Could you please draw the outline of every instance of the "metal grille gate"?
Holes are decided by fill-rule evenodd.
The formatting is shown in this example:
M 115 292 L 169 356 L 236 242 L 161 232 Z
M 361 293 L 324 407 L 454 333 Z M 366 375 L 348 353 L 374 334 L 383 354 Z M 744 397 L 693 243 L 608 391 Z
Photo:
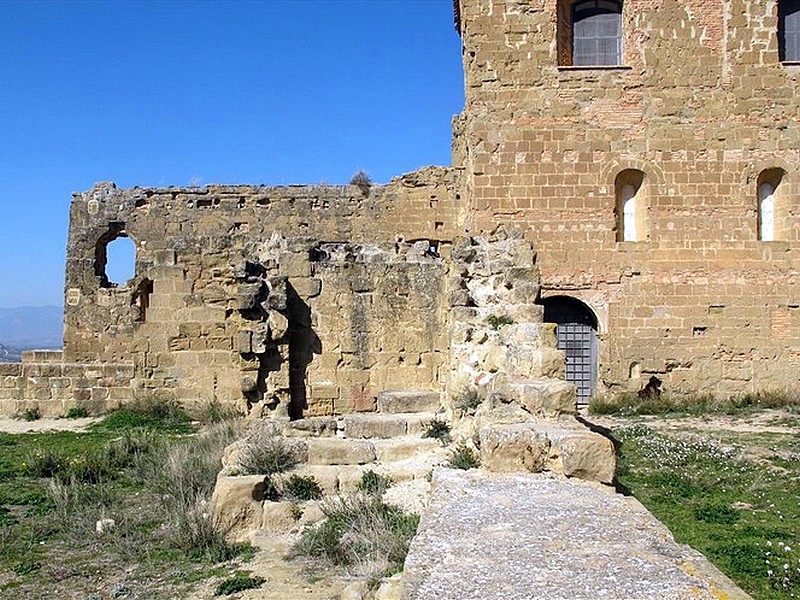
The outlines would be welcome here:
M 566 380 L 577 385 L 578 405 L 587 405 L 594 392 L 596 377 L 596 367 L 597 363 L 596 350 L 596 335 L 594 329 L 588 325 L 577 323 L 562 323 L 557 325 L 557 336 L 558 348 L 565 352 L 566 364 Z
M 565 353 L 566 363 L 566 379 L 577 386 L 578 405 L 587 405 L 595 390 L 597 375 L 598 353 L 596 322 L 590 311 L 580 302 L 572 298 L 560 297 L 545 299 L 545 321 L 557 323 L 556 332 L 558 348 Z

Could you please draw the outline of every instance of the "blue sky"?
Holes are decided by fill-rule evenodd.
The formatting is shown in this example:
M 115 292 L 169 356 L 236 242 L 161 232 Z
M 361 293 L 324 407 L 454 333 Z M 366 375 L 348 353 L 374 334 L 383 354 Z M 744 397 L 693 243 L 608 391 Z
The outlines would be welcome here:
M 0 307 L 61 304 L 70 193 L 88 189 L 97 181 L 112 180 L 120 187 L 226 183 L 279 184 L 300 183 L 345 183 L 362 168 L 378 183 L 427 164 L 450 164 L 450 119 L 464 107 L 459 38 L 453 28 L 451 0 L 264 0 L 257 2 L 188 1 L 136 2 L 109 0 L 100 2 L 9 0 L 0 3 L 0 303 Z

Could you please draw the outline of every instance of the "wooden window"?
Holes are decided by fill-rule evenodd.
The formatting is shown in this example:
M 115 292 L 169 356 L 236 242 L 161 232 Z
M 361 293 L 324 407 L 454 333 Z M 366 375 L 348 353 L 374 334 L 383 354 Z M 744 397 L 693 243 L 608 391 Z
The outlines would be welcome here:
M 572 66 L 612 66 L 621 64 L 622 54 L 622 33 L 621 18 L 622 6 L 621 2 L 602 0 L 577 1 L 572 7 Z
M 800 0 L 780 0 L 778 6 L 779 28 L 778 26 L 779 44 L 779 56 L 780 60 L 789 62 L 800 61 Z

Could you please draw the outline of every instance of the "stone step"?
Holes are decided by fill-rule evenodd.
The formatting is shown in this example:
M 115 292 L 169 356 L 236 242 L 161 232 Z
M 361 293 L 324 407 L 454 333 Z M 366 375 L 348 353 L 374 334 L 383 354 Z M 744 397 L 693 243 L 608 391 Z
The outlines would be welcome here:
M 378 412 L 383 413 L 403 413 L 426 412 L 437 412 L 441 407 L 441 396 L 439 392 L 427 390 L 416 390 L 400 391 L 396 390 L 394 391 L 383 391 L 378 394 L 377 401 Z
M 371 463 L 376 460 L 376 451 L 372 441 L 366 440 L 350 440 L 334 438 L 309 438 L 304 441 L 307 448 L 307 465 L 357 465 Z
M 531 472 L 552 471 L 572 477 L 609 484 L 613 482 L 616 469 L 616 456 L 613 444 L 608 438 L 593 432 L 576 420 L 565 420 L 558 421 L 543 421 L 531 420 L 526 422 L 505 424 L 489 423 L 479 430 L 481 466 L 487 470 L 497 472 Z
M 363 465 L 377 462 L 394 462 L 413 458 L 420 455 L 437 451 L 441 446 L 437 440 L 415 436 L 407 436 L 393 439 L 371 439 L 309 438 L 304 441 L 307 451 L 307 465 Z
M 285 479 L 293 475 L 313 477 L 320 485 L 326 495 L 333 495 L 341 493 L 350 493 L 356 491 L 364 473 L 371 471 L 390 478 L 393 484 L 397 484 L 429 477 L 433 469 L 446 461 L 444 449 L 440 448 L 433 453 L 420 455 L 400 461 L 385 463 L 370 463 L 359 465 L 301 465 L 290 471 L 280 475 L 279 478 Z
M 437 415 L 432 412 L 417 412 L 413 413 L 365 413 L 346 415 L 340 419 L 339 426 L 345 437 L 350 439 L 365 438 L 394 438 L 409 435 L 422 435 L 428 425 Z

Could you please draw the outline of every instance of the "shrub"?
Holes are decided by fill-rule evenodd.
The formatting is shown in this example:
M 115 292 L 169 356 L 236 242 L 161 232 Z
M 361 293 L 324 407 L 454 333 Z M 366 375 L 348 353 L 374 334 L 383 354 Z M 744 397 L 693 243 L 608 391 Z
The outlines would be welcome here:
M 500 329 L 502 326 L 514 324 L 515 320 L 507 315 L 491 315 L 487 318 L 487 322 L 492 329 L 496 331 Z
M 289 479 L 284 482 L 281 496 L 294 501 L 302 501 L 317 500 L 322 498 L 323 494 L 322 490 L 318 482 L 312 476 L 304 476 L 292 475 Z
M 362 474 L 361 478 L 356 489 L 368 495 L 374 496 L 379 498 L 383 496 L 384 492 L 394 483 L 390 477 L 376 473 L 372 470 L 368 470 Z
M 372 181 L 368 174 L 364 170 L 360 170 L 350 179 L 350 184 L 359 188 L 363 195 L 368 195 L 370 191 L 372 185 Z
M 480 459 L 475 451 L 463 442 L 460 442 L 455 448 L 451 450 L 447 465 L 452 468 L 466 470 L 473 468 L 478 468 L 480 465 Z
M 270 475 L 280 473 L 292 469 L 300 460 L 296 447 L 289 443 L 285 438 L 266 429 L 261 429 L 251 434 L 247 439 L 239 460 L 242 474 L 261 474 Z
M 191 433 L 195 431 L 195 427 L 191 423 L 191 418 L 176 402 L 154 398 L 152 399 L 139 399 L 112 412 L 101 422 L 94 425 L 93 428 L 114 431 L 137 428 L 148 429 L 165 433 Z
M 225 405 L 215 400 L 206 405 L 202 410 L 198 416 L 199 420 L 206 424 L 212 424 L 235 419 L 242 416 L 233 406 Z
M 454 398 L 454 408 L 463 412 L 466 414 L 473 414 L 482 401 L 477 390 L 478 389 L 464 387 Z
M 266 580 L 261 577 L 254 577 L 245 572 L 236 572 L 234 576 L 219 583 L 215 591 L 215 596 L 228 595 L 247 590 L 261 587 Z
M 42 417 L 38 407 L 29 407 L 22 412 L 21 419 L 30 422 L 38 420 Z
M 327 564 L 344 567 L 355 575 L 364 576 L 401 570 L 410 542 L 417 530 L 419 519 L 417 515 L 409 514 L 396 507 L 385 504 L 376 495 L 358 494 L 337 497 L 323 504 L 322 509 L 326 517 L 324 521 L 305 530 L 291 551 L 294 556 L 304 555 L 316 558 Z
M 66 412 L 65 418 L 70 419 L 74 419 L 85 418 L 89 416 L 89 411 L 84 407 L 72 407 Z
M 450 436 L 451 428 L 448 422 L 435 418 L 427 424 L 422 438 L 431 438 L 439 440 L 443 445 L 447 445 L 451 440 Z
M 49 448 L 45 450 L 39 449 L 28 455 L 22 464 L 23 470 L 27 475 L 35 477 L 50 478 L 52 477 L 63 468 L 64 459 L 60 454 Z

